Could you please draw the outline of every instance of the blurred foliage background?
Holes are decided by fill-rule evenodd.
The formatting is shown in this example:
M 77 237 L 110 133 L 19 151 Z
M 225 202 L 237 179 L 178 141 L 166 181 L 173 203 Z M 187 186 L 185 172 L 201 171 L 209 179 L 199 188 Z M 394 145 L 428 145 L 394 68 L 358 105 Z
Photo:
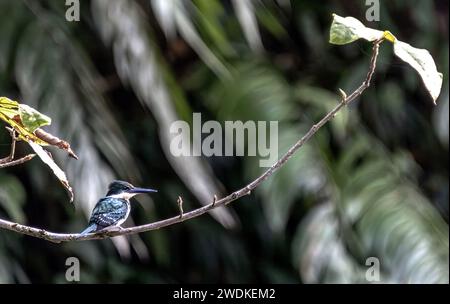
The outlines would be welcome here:
M 181 119 L 191 122 L 193 112 L 202 112 L 202 120 L 279 120 L 279 155 L 288 149 L 315 122 L 338 102 L 337 87 L 352 92 L 363 80 L 369 64 L 371 44 L 361 41 L 345 46 L 328 45 L 328 33 L 332 13 L 356 17 L 369 26 L 393 32 L 401 40 L 430 51 L 445 79 L 438 105 L 434 107 L 415 71 L 393 57 L 390 45 L 383 43 L 373 84 L 356 103 L 344 111 L 314 137 L 289 163 L 254 193 L 212 214 L 154 232 L 110 240 L 56 244 L 0 230 L 0 283 L 25 283 L 30 282 L 65 283 L 65 259 L 74 255 L 81 260 L 81 282 L 196 283 L 365 283 L 366 257 L 377 257 L 380 261 L 382 283 L 428 283 L 449 281 L 448 87 L 448 1 L 380 1 L 380 22 L 366 22 L 364 1 L 250 0 L 246 1 L 192 0 L 81 0 L 81 22 L 67 22 L 65 0 L 0 0 L 0 95 L 25 103 L 52 117 L 54 123 L 46 130 L 68 140 L 81 159 L 77 161 L 52 148 L 53 155 L 68 175 L 76 194 L 74 207 L 69 204 L 65 191 L 45 166 L 37 160 L 0 171 L 0 217 L 57 232 L 78 232 L 85 226 L 90 210 L 114 178 L 161 190 L 156 196 L 142 197 L 133 205 L 132 218 L 126 225 L 142 224 L 177 214 L 176 196 L 184 196 L 185 211 L 210 202 L 213 193 L 225 194 L 246 184 L 262 172 L 257 157 L 174 158 L 168 150 L 170 122 Z M 6 130 L 0 133 L 0 153 L 8 155 L 10 139 Z M 18 154 L 29 153 L 27 145 L 19 144 Z

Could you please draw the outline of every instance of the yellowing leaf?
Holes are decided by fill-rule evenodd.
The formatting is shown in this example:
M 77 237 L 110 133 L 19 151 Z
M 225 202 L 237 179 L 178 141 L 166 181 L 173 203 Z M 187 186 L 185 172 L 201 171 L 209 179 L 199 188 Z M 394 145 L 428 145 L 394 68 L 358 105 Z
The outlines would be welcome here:
M 70 198 L 70 202 L 73 202 L 73 192 L 71 187 L 63 170 L 60 169 L 50 156 L 47 151 L 46 151 L 39 145 L 31 141 L 27 141 L 31 147 L 45 164 L 46 164 L 50 167 L 54 174 L 59 180 L 66 189 L 68 191 Z
M 350 43 L 357 40 L 361 38 L 370 41 L 374 41 L 380 39 L 384 37 L 384 33 L 385 32 L 365 27 L 364 24 L 355 18 L 351 17 L 343 17 L 333 14 L 333 21 L 330 30 L 330 38 L 329 42 L 333 44 L 342 45 Z
M 52 145 L 66 151 L 73 158 L 78 159 L 77 155 L 72 150 L 69 143 L 51 134 L 44 131 L 40 127 L 51 124 L 51 118 L 41 113 L 29 106 L 17 102 L 5 97 L 0 97 L 0 118 L 13 127 L 19 135 L 19 138 L 27 142 L 32 141 L 42 146 Z
M 408 44 L 397 40 L 394 43 L 394 53 L 401 59 L 407 63 L 417 71 L 421 77 L 424 83 L 426 88 L 433 100 L 435 104 L 441 90 L 443 79 L 443 74 L 438 72 L 436 65 L 431 55 L 427 50 L 415 48 Z
M 14 118 L 13 117 L 18 114 L 18 109 L 19 103 L 8 98 L 4 97 L 0 97 L 0 112 L 10 118 Z
M 19 135 L 19 138 L 25 141 L 32 141 L 38 144 L 43 146 L 47 146 L 49 144 L 39 138 L 22 123 L 19 107 L 24 106 L 17 102 L 5 97 L 0 97 L 0 119 L 4 120 L 7 123 L 17 131 Z
M 49 125 L 52 122 L 50 118 L 29 106 L 22 104 L 5 97 L 0 97 L 0 118 L 10 125 L 19 135 L 19 138 L 27 142 L 45 164 L 47 164 L 69 193 L 71 203 L 73 200 L 73 192 L 65 174 L 56 164 L 51 157 L 48 152 L 44 150 L 41 146 L 53 145 L 68 152 L 70 156 L 77 159 L 76 154 L 72 151 L 70 146 L 67 142 L 40 129 L 41 126 Z

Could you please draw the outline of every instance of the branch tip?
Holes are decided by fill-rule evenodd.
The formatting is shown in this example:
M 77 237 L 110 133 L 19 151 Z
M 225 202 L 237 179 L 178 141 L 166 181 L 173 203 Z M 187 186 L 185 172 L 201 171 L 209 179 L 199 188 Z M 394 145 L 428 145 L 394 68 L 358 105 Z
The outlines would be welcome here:
M 341 97 L 341 102 L 342 102 L 346 103 L 347 97 L 347 95 L 345 91 L 340 88 L 338 89 L 339 91 L 339 93 Z

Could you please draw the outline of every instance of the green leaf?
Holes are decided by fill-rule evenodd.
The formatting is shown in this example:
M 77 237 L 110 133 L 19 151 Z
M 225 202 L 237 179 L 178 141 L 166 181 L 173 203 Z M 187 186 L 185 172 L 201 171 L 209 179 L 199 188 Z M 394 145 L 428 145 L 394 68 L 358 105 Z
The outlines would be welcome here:
M 22 123 L 30 132 L 34 132 L 37 129 L 43 126 L 50 125 L 51 123 L 51 118 L 41 113 L 29 106 L 23 104 L 19 104 L 19 113 Z
M 330 30 L 330 37 L 329 42 L 333 44 L 342 45 L 350 43 L 357 40 L 361 38 L 370 41 L 374 41 L 383 38 L 386 34 L 382 31 L 376 30 L 369 28 L 365 27 L 360 21 L 352 17 L 343 17 L 333 14 L 333 21 Z
M 330 30 L 330 43 L 341 45 L 350 43 L 361 38 L 370 41 L 374 41 L 383 38 L 393 43 L 394 47 L 394 53 L 401 59 L 413 67 L 418 72 L 435 104 L 441 90 L 443 79 L 443 74 L 438 72 L 434 61 L 428 50 L 415 48 L 408 44 L 398 40 L 390 31 L 380 31 L 365 27 L 360 21 L 352 17 L 343 18 L 333 13 L 333 21 Z
M 443 79 L 443 74 L 438 72 L 436 65 L 431 55 L 427 50 L 415 48 L 408 44 L 398 40 L 394 41 L 394 52 L 396 56 L 407 63 L 417 71 L 421 77 L 424 83 L 426 88 L 433 100 L 435 104 L 441 90 Z
M 21 139 L 27 142 L 32 141 L 42 146 L 52 145 L 68 152 L 71 157 L 78 159 L 77 155 L 72 150 L 69 143 L 51 134 L 44 131 L 39 127 L 51 124 L 51 118 L 41 113 L 29 106 L 17 102 L 5 97 L 0 97 L 0 118 L 6 122 L 15 129 Z
M 10 119 L 13 119 L 15 115 L 18 115 L 18 110 L 19 104 L 18 102 L 5 97 L 0 97 L 0 114 L 2 114 L 6 117 Z M 7 121 L 6 119 L 3 120 Z
M 20 109 L 23 105 L 18 103 L 18 102 L 5 97 L 0 97 L 0 119 L 4 120 L 7 123 L 12 127 L 18 132 L 21 139 L 25 141 L 33 141 L 38 144 L 44 146 L 49 144 L 43 140 L 42 140 L 35 135 L 33 131 L 32 131 L 27 127 L 23 124 L 20 114 Z

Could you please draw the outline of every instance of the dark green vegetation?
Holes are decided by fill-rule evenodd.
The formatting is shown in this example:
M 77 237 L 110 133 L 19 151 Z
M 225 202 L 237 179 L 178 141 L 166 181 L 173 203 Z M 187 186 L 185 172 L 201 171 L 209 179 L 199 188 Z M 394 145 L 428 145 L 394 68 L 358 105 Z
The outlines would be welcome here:
M 81 23 L 67 23 L 63 1 L 24 1 L 0 0 L 0 94 L 30 105 L 53 118 L 48 130 L 68 140 L 81 159 L 74 161 L 56 149 L 51 150 L 58 163 L 66 172 L 75 192 L 75 209 L 68 202 L 64 190 L 43 164 L 34 160 L 21 166 L 0 170 L 0 217 L 58 232 L 76 232 L 85 227 L 90 210 L 112 179 L 119 178 L 137 185 L 159 189 L 158 195 L 143 198 L 133 206 L 132 217 L 135 225 L 177 215 L 176 196 L 183 195 L 185 211 L 198 207 L 198 200 L 206 201 L 219 191 L 227 193 L 242 186 L 261 173 L 258 157 L 205 159 L 212 171 L 199 161 L 178 162 L 166 154 L 168 127 L 167 113 L 189 121 L 193 112 L 202 112 L 203 120 L 278 120 L 280 155 L 339 101 L 338 87 L 350 92 L 364 80 L 370 58 L 370 43 L 359 41 L 347 46 L 334 46 L 327 44 L 332 12 L 361 20 L 370 27 L 391 30 L 399 39 L 430 51 L 444 77 L 442 93 L 434 108 L 415 71 L 392 56 L 390 47 L 382 46 L 372 85 L 351 108 L 342 112 L 276 174 L 251 195 L 232 204 L 225 211 L 174 226 L 125 239 L 71 243 L 59 245 L 0 230 L 0 282 L 65 282 L 66 257 L 80 257 L 82 282 L 365 282 L 366 258 L 372 256 L 380 258 L 382 280 L 386 282 L 448 282 L 448 1 L 384 1 L 380 11 L 381 23 L 364 22 L 365 8 L 362 1 L 329 1 L 326 5 L 311 1 L 256 1 L 253 7 L 239 7 L 228 1 L 195 0 L 193 6 L 172 8 L 167 18 L 156 18 L 149 1 L 81 1 Z M 6 131 L 0 132 L 1 156 L 9 154 L 10 139 Z M 250 22 L 238 22 L 241 12 L 247 12 L 257 20 L 258 33 Z M 30 152 L 25 144 L 18 144 L 19 154 Z M 196 186 L 208 183 L 208 190 Z

